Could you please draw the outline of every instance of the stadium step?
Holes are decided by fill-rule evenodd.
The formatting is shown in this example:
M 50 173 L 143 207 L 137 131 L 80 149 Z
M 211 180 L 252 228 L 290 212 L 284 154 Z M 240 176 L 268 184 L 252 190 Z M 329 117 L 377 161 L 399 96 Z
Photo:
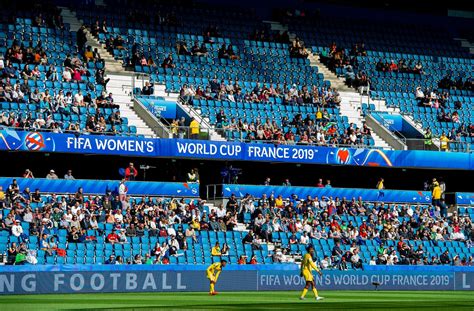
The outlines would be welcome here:
M 341 98 L 340 111 L 341 115 L 347 117 L 349 123 L 354 123 L 357 127 L 361 129 L 363 127 L 364 119 L 362 115 L 362 102 L 368 102 L 368 96 L 363 96 L 358 93 L 354 91 L 339 91 Z M 394 149 L 390 145 L 377 134 L 374 129 L 370 129 L 372 130 L 372 137 L 374 140 L 374 147 L 385 149 Z
M 125 71 L 122 65 L 122 62 L 115 59 L 96 38 L 86 29 L 85 31 L 87 40 L 86 45 L 90 46 L 94 49 L 97 48 L 105 64 L 106 78 L 110 79 L 107 85 L 107 92 L 113 93 L 114 103 L 120 105 L 121 118 L 128 118 L 128 125 L 136 127 L 138 135 L 143 135 L 147 137 L 156 137 L 156 135 L 153 131 L 138 115 L 132 108 L 131 101 L 131 93 L 135 85 L 140 85 L 143 81 L 138 78 L 132 73 Z M 65 7 L 61 7 L 61 15 L 65 23 L 69 23 L 71 26 L 71 31 L 77 31 L 83 23 L 82 21 L 77 18 L 75 12 Z
M 325 80 L 329 80 L 331 82 L 331 86 L 339 91 L 344 91 L 348 92 L 350 91 L 354 91 L 354 89 L 346 85 L 343 80 L 339 78 L 332 72 L 322 63 L 320 62 L 319 57 L 318 55 L 314 55 L 313 53 L 309 53 L 310 66 L 318 68 L 318 72 L 323 74 Z
M 132 79 L 136 79 L 134 75 L 135 74 L 126 72 L 122 74 L 107 74 L 107 78 L 111 78 L 107 86 L 107 91 L 113 93 L 114 102 L 120 106 L 121 116 L 127 118 L 129 122 L 129 125 L 135 126 L 137 129 L 137 134 L 146 136 L 147 137 L 156 137 L 155 133 L 152 130 L 137 114 L 132 108 L 131 101 Z
M 60 10 L 61 8 L 61 17 L 63 18 L 63 22 L 69 24 L 70 26 L 70 31 L 75 32 L 81 27 L 82 23 L 83 22 L 78 19 L 77 20 L 75 13 L 73 12 L 69 9 L 65 7 L 59 7 Z

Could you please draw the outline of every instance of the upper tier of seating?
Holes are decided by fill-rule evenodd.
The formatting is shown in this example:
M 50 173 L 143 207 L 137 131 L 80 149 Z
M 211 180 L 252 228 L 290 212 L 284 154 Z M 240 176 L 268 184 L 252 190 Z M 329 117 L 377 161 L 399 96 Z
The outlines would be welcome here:
M 351 77 L 348 68 L 352 67 L 356 80 L 359 73 L 365 73 L 369 79 L 371 97 L 375 99 L 385 99 L 388 107 L 395 107 L 410 115 L 425 128 L 430 128 L 434 135 L 440 137 L 444 133 L 450 140 L 449 149 L 461 151 L 471 150 L 474 146 L 474 116 L 471 111 L 474 100 L 474 91 L 468 81 L 472 80 L 472 70 L 474 62 L 467 49 L 463 48 L 458 41 L 454 40 L 450 31 L 442 25 L 437 27 L 400 23 L 361 20 L 356 16 L 344 19 L 336 16 L 322 16 L 318 18 L 293 18 L 288 27 L 308 45 L 312 45 L 313 53 L 322 55 L 330 69 L 340 76 Z M 415 99 L 415 93 L 418 87 L 427 95 L 434 91 L 440 101 Z M 408 69 L 398 68 L 394 70 L 381 70 L 379 64 L 389 64 L 393 61 L 397 66 L 401 60 Z M 449 76 L 455 85 L 460 80 L 464 84 L 462 88 L 458 86 L 447 89 L 440 82 Z M 421 73 L 412 71 L 415 65 L 421 66 Z M 342 62 L 333 60 L 335 54 L 337 59 L 342 58 Z
M 38 130 L 82 132 L 128 135 L 136 135 L 136 126 L 128 126 L 128 121 L 125 117 L 120 121 L 110 121 L 119 109 L 115 105 L 98 103 L 96 99 L 107 100 L 104 85 L 96 80 L 98 70 L 104 70 L 104 63 L 100 61 L 92 61 L 85 62 L 76 45 L 76 32 L 69 32 L 69 25 L 60 28 L 45 24 L 35 27 L 35 12 L 11 12 L 5 11 L 0 18 L 0 54 L 5 58 L 3 62 L 6 69 L 2 69 L 2 91 L 0 95 L 0 125 L 27 130 Z M 63 78 L 63 72 L 70 70 L 64 65 L 68 54 L 72 60 L 76 57 L 83 62 L 79 66 L 79 77 L 75 77 L 69 81 Z M 84 97 L 84 105 L 73 106 L 75 95 L 80 91 Z M 25 58 L 19 60 L 12 56 L 12 47 L 22 50 Z M 31 77 L 25 76 L 24 71 L 26 65 L 31 72 L 36 67 L 39 72 L 37 76 Z M 41 61 L 30 60 L 28 52 L 41 54 Z M 59 102 L 60 91 L 65 105 L 61 108 Z M 71 101 L 67 101 L 66 94 L 71 92 Z M 97 124 L 103 116 L 105 125 Z M 11 68 L 7 68 L 9 63 L 13 64 Z M 51 75 L 48 71 L 55 72 Z M 96 120 L 91 120 L 92 115 Z

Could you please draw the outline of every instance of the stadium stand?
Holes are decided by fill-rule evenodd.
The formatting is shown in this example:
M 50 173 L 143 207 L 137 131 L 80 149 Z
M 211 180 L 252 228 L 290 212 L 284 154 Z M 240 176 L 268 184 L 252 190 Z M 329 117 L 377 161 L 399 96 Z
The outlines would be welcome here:
M 122 135 L 136 135 L 136 128 L 128 125 L 128 118 L 121 118 L 118 106 L 113 104 L 113 95 L 105 93 L 104 64 L 99 55 L 88 48 L 78 50 L 76 34 L 69 31 L 69 25 L 62 22 L 60 11 L 53 7 L 50 16 L 34 10 L 13 11 L 7 8 L 2 12 L 0 28 L 0 51 L 2 62 L 1 74 L 2 78 L 0 97 L 0 125 L 16 129 L 95 134 Z
M 436 137 L 446 136 L 449 142 L 444 149 L 463 151 L 472 150 L 474 140 L 472 106 L 474 98 L 472 79 L 473 60 L 467 49 L 462 48 L 459 43 L 453 40 L 447 28 L 400 23 L 376 21 L 368 21 L 353 16 L 347 19 L 335 16 L 321 16 L 316 19 L 311 17 L 299 17 L 291 20 L 289 28 L 304 40 L 306 44 L 311 45 L 314 53 L 319 54 L 322 62 L 338 75 L 346 78 L 346 82 L 353 87 L 370 84 L 370 94 L 372 98 L 385 100 L 387 107 L 398 109 L 403 113 L 409 115 L 425 129 L 429 128 Z M 366 105 L 363 109 L 364 113 L 375 109 Z
M 290 41 L 287 33 L 271 31 L 250 12 L 239 10 L 226 11 L 222 17 L 222 10 L 209 8 L 192 8 L 176 5 L 164 5 L 158 7 L 154 14 L 144 17 L 133 13 L 125 18 L 117 9 L 99 8 L 92 13 L 89 7 L 81 7 L 76 10 L 78 16 L 87 24 L 94 25 L 92 31 L 117 59 L 122 60 L 136 71 L 148 74 L 154 83 L 166 84 L 166 92 L 180 93 L 180 99 L 200 112 L 227 140 L 243 140 L 256 141 L 269 140 L 290 143 L 305 143 L 374 146 L 374 141 L 368 128 L 357 128 L 341 115 L 339 109 L 340 98 L 338 93 L 317 69 L 304 55 L 306 50 L 298 40 Z M 146 5 L 139 3 L 128 4 L 131 12 L 142 12 Z M 102 25 L 115 25 L 108 28 Z
M 31 192 L 12 183 L 3 194 L 0 239 L 0 253 L 5 254 L 5 261 L 11 265 L 19 252 L 28 252 L 38 264 L 108 264 L 113 263 L 148 264 L 209 264 L 224 258 L 233 264 L 245 262 L 270 263 L 295 262 L 310 242 L 316 246 L 318 260 L 325 268 L 344 269 L 364 268 L 362 264 L 422 264 L 473 265 L 472 222 L 474 207 L 462 207 L 450 217 L 443 214 L 443 210 L 430 205 L 388 204 L 377 202 L 366 202 L 361 198 L 348 201 L 344 198 L 317 197 L 304 199 L 273 197 L 254 198 L 249 195 L 241 199 L 230 197 L 227 204 L 216 207 L 203 200 L 171 197 L 135 196 L 121 200 L 117 194 L 109 192 L 104 195 L 82 193 L 79 189 L 75 194 L 50 194 L 47 190 Z M 223 246 L 215 249 L 212 255 L 216 242 Z
M 179 100 L 200 113 L 228 140 L 267 141 L 327 145 L 374 146 L 370 128 L 357 128 L 341 115 L 339 93 L 308 58 L 310 52 L 320 55 L 320 60 L 338 75 L 345 76 L 351 87 L 370 86 L 370 97 L 385 100 L 388 106 L 409 114 L 437 136 L 448 135 L 449 149 L 464 151 L 474 146 L 474 128 L 472 74 L 473 59 L 443 29 L 386 23 L 323 17 L 291 18 L 288 26 L 291 33 L 272 30 L 251 11 L 241 9 L 221 11 L 215 8 L 162 4 L 151 8 L 145 3 L 124 3 L 125 7 L 115 7 L 115 1 L 105 1 L 106 7 L 73 5 L 77 16 L 117 60 L 121 60 L 128 69 L 148 74 L 152 83 L 164 84 L 167 92 L 179 93 Z M 12 186 L 1 196 L 0 249 L 8 263 L 14 263 L 18 253 L 30 252 L 38 264 L 176 263 L 181 264 L 209 264 L 225 257 L 232 265 L 240 262 L 278 263 L 296 260 L 310 242 L 316 246 L 321 265 L 338 269 L 364 268 L 362 264 L 428 264 L 473 265 L 472 222 L 474 207 L 460 207 L 457 214 L 447 217 L 431 205 L 401 205 L 338 199 L 246 198 L 212 209 L 201 200 L 166 197 L 132 197 L 122 201 L 118 196 L 77 193 L 73 195 L 55 194 L 45 189 L 33 194 Z M 16 11 L 6 8 L 0 15 L 0 44 L 2 81 L 0 91 L 0 126 L 26 130 L 131 136 L 138 130 L 123 117 L 111 94 L 107 94 L 104 63 L 98 53 L 86 47 L 80 32 L 71 32 L 56 8 Z M 228 247 L 228 253 L 217 256 L 210 255 L 217 242 Z M 376 111 L 375 105 L 361 105 L 364 114 Z

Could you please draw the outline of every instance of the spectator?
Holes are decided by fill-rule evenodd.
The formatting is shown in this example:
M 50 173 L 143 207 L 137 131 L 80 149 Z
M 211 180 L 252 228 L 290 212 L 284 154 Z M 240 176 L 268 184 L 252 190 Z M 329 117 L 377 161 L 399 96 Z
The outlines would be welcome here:
M 190 130 L 190 138 L 193 139 L 198 139 L 199 137 L 200 130 L 200 126 L 198 122 L 195 118 L 192 118 L 192 120 L 189 126 Z
M 113 229 L 110 234 L 107 235 L 106 240 L 107 242 L 112 244 L 119 243 L 119 236 L 117 235 L 115 230 Z
M 220 247 L 219 242 L 216 242 L 215 246 L 212 248 L 211 253 L 212 256 L 220 256 L 222 255 Z
M 125 180 L 129 181 L 133 181 L 137 179 L 136 178 L 138 174 L 138 172 L 134 166 L 135 165 L 131 162 L 130 162 L 128 167 L 125 170 Z
M 351 263 L 353 268 L 355 269 L 359 269 L 364 270 L 363 266 L 362 261 L 359 254 L 359 250 L 357 247 L 353 252 L 350 258 Z
M 175 68 L 176 66 L 173 61 L 173 58 L 171 53 L 163 60 L 162 65 L 162 67 L 166 69 L 169 68 Z
M 445 132 L 443 132 L 440 138 L 440 147 L 441 151 L 449 151 L 449 140 L 446 135 Z
M 144 87 L 142 89 L 142 95 L 153 95 L 154 93 L 154 84 L 149 82 L 150 81 L 146 81 Z
M 49 173 L 46 175 L 46 179 L 50 179 L 54 180 L 59 178 L 58 177 L 55 173 L 55 171 L 51 169 Z
M 449 252 L 447 249 L 445 252 L 441 254 L 440 259 L 440 263 L 446 265 L 446 264 L 450 264 L 451 262 L 450 255 L 449 257 Z
M 384 179 L 382 178 L 381 177 L 377 183 L 376 188 L 378 191 L 377 201 L 384 197 L 385 189 L 384 183 Z
M 34 178 L 34 176 L 32 172 L 28 169 L 26 169 L 23 175 L 23 178 Z
M 64 179 L 69 180 L 75 180 L 74 176 L 72 174 L 72 170 L 68 170 L 66 174 L 64 175 Z
M 195 169 L 193 168 L 187 175 L 187 182 L 198 183 L 199 183 L 199 175 L 197 169 Z

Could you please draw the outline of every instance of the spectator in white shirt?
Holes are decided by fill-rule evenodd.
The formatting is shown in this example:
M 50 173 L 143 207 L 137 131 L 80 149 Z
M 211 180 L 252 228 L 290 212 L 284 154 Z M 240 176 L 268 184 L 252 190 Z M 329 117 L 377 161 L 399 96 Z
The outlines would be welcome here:
M 330 257 L 326 256 L 321 260 L 320 265 L 320 266 L 322 269 L 326 269 L 330 268 L 331 263 L 329 258 Z
M 18 237 L 22 236 L 23 232 L 23 228 L 22 227 L 18 221 L 15 221 L 15 224 L 11 227 L 12 235 Z
M 80 106 L 84 106 L 84 98 L 82 94 L 82 91 L 78 90 L 80 91 L 74 96 L 74 104 Z
M 65 68 L 62 74 L 63 79 L 65 82 L 69 82 L 73 79 L 72 78 L 71 72 L 69 68 Z
M 300 244 L 308 245 L 306 244 L 308 244 L 310 239 L 309 238 L 307 232 L 305 232 L 302 236 L 301 234 L 300 240 Z
M 425 97 L 423 92 L 421 88 L 422 87 L 417 87 L 416 90 L 415 95 L 416 99 L 423 99 Z
M 68 170 L 66 174 L 64 175 L 64 179 L 69 180 L 75 180 L 74 176 L 72 174 L 72 170 Z
M 224 204 L 220 204 L 216 212 L 217 216 L 217 218 L 224 218 L 226 215 L 226 210 L 223 205 Z
M 56 175 L 54 170 L 50 170 L 49 174 L 47 174 L 46 179 L 58 179 L 58 176 Z
M 369 260 L 369 265 L 376 265 L 376 261 L 374 256 L 372 256 L 370 262 Z
M 125 179 L 122 179 L 119 186 L 119 198 L 122 203 L 123 205 L 123 203 L 126 199 L 127 192 L 128 190 L 125 184 Z

